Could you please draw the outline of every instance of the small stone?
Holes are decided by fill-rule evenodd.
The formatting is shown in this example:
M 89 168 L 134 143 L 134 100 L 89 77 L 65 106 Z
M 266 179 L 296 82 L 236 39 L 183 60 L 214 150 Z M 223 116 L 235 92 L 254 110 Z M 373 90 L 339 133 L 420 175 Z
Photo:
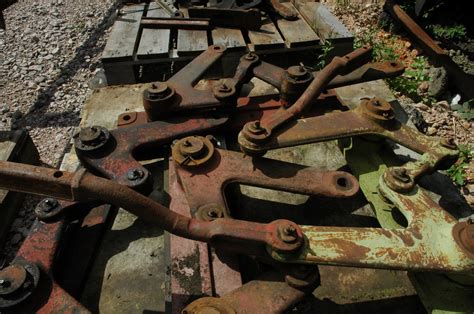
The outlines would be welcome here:
M 450 110 L 450 106 L 448 102 L 449 101 L 444 100 L 442 101 L 440 101 L 435 104 L 436 107 L 440 107 L 447 110 Z
M 446 70 L 442 67 L 438 67 L 438 68 L 435 67 L 430 69 L 429 76 L 430 77 L 429 82 L 428 94 L 433 97 L 438 98 L 442 95 L 443 95 L 447 88 L 448 84 L 448 75 Z
M 470 123 L 467 121 L 461 121 L 461 125 L 467 130 L 470 130 L 471 128 L 471 123 Z
M 414 104 L 413 106 L 418 109 L 422 111 L 427 111 L 431 108 L 430 107 L 422 103 L 416 103 L 418 104 Z
M 427 81 L 423 81 L 423 82 L 419 84 L 418 89 L 420 92 L 421 93 L 426 93 L 428 91 L 429 87 L 429 83 Z
M 428 127 L 426 134 L 431 136 L 432 135 L 436 134 L 437 130 L 436 128 L 432 127 Z
M 10 109 L 8 105 L 4 103 L 0 104 L 0 112 L 1 114 L 5 114 L 5 113 L 9 112 Z
M 51 50 L 51 54 L 55 55 L 56 54 L 59 52 L 59 47 L 56 47 Z

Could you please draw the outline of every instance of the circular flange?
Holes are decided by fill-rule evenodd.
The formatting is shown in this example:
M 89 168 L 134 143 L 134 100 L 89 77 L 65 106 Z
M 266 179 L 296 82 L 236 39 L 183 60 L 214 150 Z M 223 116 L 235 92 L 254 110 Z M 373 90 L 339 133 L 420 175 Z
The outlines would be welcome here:
M 380 98 L 375 97 L 370 99 L 363 99 L 361 105 L 364 110 L 364 113 L 369 116 L 372 120 L 381 121 L 389 121 L 394 119 L 394 113 L 390 103 L 385 100 Z
M 454 225 L 452 232 L 454 238 L 456 242 L 462 250 L 472 258 L 474 259 L 474 224 L 467 222 L 459 222 Z
M 200 206 L 197 210 L 195 216 L 199 219 L 205 221 L 212 221 L 218 218 L 223 218 L 224 216 L 224 210 L 219 206 L 215 204 L 205 204 L 207 205 Z
M 45 198 L 36 206 L 34 210 L 35 214 L 39 220 L 46 220 L 49 218 L 55 217 L 63 208 L 61 205 L 56 199 L 52 198 Z
M 194 301 L 187 306 L 182 312 L 184 314 L 236 314 L 235 310 L 228 304 L 223 300 L 219 298 L 209 297 L 204 297 Z
M 35 288 L 38 284 L 40 275 L 40 271 L 36 265 L 23 261 L 18 261 L 13 264 L 1 270 L 0 271 L 0 309 L 8 309 L 20 303 L 30 296 Z
M 172 148 L 172 156 L 174 161 L 180 165 L 189 167 L 198 166 L 205 163 L 213 156 L 214 152 L 214 146 L 211 141 L 207 138 L 200 136 L 190 136 L 177 141 Z
M 80 132 L 74 135 L 74 145 L 77 150 L 82 151 L 92 151 L 100 148 L 105 145 L 108 141 L 110 137 L 110 133 L 106 128 L 99 126 L 92 126 L 90 127 L 82 128 Z

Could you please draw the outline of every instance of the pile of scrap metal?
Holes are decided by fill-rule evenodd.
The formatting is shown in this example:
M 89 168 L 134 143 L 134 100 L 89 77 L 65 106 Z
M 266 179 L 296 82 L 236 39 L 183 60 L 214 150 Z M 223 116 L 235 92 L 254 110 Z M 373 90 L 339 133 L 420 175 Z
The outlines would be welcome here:
M 474 223 L 460 220 L 441 208 L 417 183 L 420 178 L 439 169 L 445 169 L 456 161 L 458 154 L 455 144 L 450 140 L 428 137 L 398 121 L 390 103 L 380 98 L 363 99 L 356 109 L 341 107 L 336 110 L 330 106 L 331 88 L 399 75 L 405 70 L 399 63 L 370 63 L 371 47 L 362 47 L 343 57 L 336 57 L 320 72 L 312 72 L 300 65 L 285 69 L 263 62 L 254 52 L 243 55 L 234 75 L 204 89 L 194 89 L 195 85 L 207 70 L 225 54 L 225 47 L 216 45 L 210 47 L 166 82 L 152 82 L 143 94 L 144 112 L 125 112 L 118 119 L 119 128 L 112 130 L 99 126 L 84 127 L 74 138 L 75 151 L 83 166 L 76 173 L 9 162 L 0 162 L 0 188 L 48 196 L 35 210 L 38 219 L 12 263 L 0 271 L 0 309 L 31 312 L 81 312 L 87 310 L 56 282 L 56 262 L 67 239 L 63 234 L 71 221 L 84 218 L 94 208 L 102 204 L 114 204 L 177 236 L 203 243 L 205 250 L 217 249 L 223 254 L 241 254 L 262 265 L 266 271 L 225 295 L 206 295 L 184 306 L 183 313 L 277 313 L 290 309 L 305 296 L 312 293 L 319 283 L 318 265 L 326 264 L 411 271 L 422 279 L 435 274 L 443 274 L 446 289 L 438 291 L 445 295 L 449 289 L 466 298 L 472 307 L 472 276 L 474 272 Z M 362 188 L 363 192 L 383 205 L 385 211 L 398 210 L 406 219 L 406 225 L 397 227 L 363 228 L 302 225 L 288 219 L 260 222 L 241 220 L 230 210 L 224 194 L 225 187 L 232 182 L 308 195 L 318 195 L 337 200 L 350 199 Z M 368 146 L 377 147 L 386 138 L 422 155 L 419 159 L 396 166 L 388 166 L 376 180 L 359 182 L 353 174 L 345 171 L 330 171 L 264 158 L 265 152 L 278 148 L 325 141 L 336 139 L 367 140 Z M 167 208 L 148 197 L 153 183 L 150 171 L 139 162 L 169 154 L 170 194 L 174 203 L 185 199 L 182 212 Z M 254 97 L 240 97 L 241 88 L 255 76 L 278 89 L 278 94 Z M 236 134 L 242 152 L 221 149 L 212 135 Z M 367 150 L 347 149 L 348 160 L 367 159 Z

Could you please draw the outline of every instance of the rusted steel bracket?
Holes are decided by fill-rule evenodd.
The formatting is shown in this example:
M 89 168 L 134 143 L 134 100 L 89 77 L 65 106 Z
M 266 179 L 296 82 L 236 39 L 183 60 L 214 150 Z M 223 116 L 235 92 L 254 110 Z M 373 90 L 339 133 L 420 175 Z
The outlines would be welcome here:
M 64 244 L 63 236 L 69 223 L 65 220 L 61 220 L 51 223 L 47 223 L 36 220 L 16 256 L 10 265 L 0 271 L 0 279 L 3 283 L 0 288 L 0 311 L 7 309 L 19 313 L 30 313 L 73 312 L 88 313 L 89 311 L 85 308 L 64 289 L 56 280 L 57 262 L 58 254 Z M 60 208 L 67 212 L 78 210 L 77 205 L 64 201 L 57 201 L 53 199 L 46 199 L 41 202 L 34 211 L 38 212 L 49 212 L 48 207 L 53 212 Z M 96 211 L 83 220 L 83 225 L 90 227 L 105 223 L 108 211 L 98 207 Z M 76 261 L 77 265 L 83 263 L 86 270 L 90 260 L 86 256 L 84 261 Z M 80 273 L 83 269 L 74 269 Z M 70 210 L 69 205 L 75 208 Z
M 206 138 L 195 136 L 179 140 L 173 146 L 173 159 L 177 163 L 176 172 L 180 182 L 185 192 L 187 200 L 193 214 L 198 218 L 209 221 L 219 218 L 232 216 L 227 206 L 224 194 L 225 187 L 232 183 L 239 183 L 247 185 L 311 195 L 321 195 L 334 198 L 347 198 L 355 195 L 359 189 L 357 181 L 351 174 L 341 171 L 324 171 L 291 163 L 264 158 L 258 159 L 246 158 L 240 153 L 218 149 L 209 150 L 210 144 Z M 206 193 L 202 193 L 202 187 L 206 187 Z M 184 156 L 190 157 L 187 160 Z
M 330 81 L 326 87 L 328 89 L 376 80 L 394 77 L 402 74 L 405 68 L 400 62 L 377 62 L 362 65 L 358 68 L 351 72 L 343 75 L 338 75 Z M 254 76 L 277 88 L 282 86 L 284 79 L 291 78 L 296 79 L 299 77 L 291 74 L 292 66 L 286 70 L 263 61 L 253 69 Z M 297 73 L 300 77 L 307 74 L 304 72 L 309 72 L 305 66 L 298 71 L 304 73 Z M 310 73 L 313 78 L 320 76 L 320 71 L 315 71 Z
M 412 188 L 415 179 L 423 174 L 431 172 L 441 166 L 445 168 L 456 161 L 458 154 L 456 147 L 453 143 L 445 139 L 435 140 L 411 128 L 404 125 L 395 119 L 392 107 L 387 101 L 377 98 L 363 100 L 358 108 L 344 112 L 336 112 L 320 116 L 297 120 L 283 128 L 278 129 L 272 136 L 268 137 L 261 125 L 255 122 L 247 124 L 239 135 L 239 143 L 243 151 L 252 155 L 263 155 L 267 150 L 348 137 L 366 135 L 374 135 L 392 140 L 418 153 L 430 153 L 417 162 L 407 164 L 411 180 L 409 184 Z
M 214 63 L 223 55 L 225 47 L 215 45 L 210 47 L 166 82 L 154 82 L 145 90 L 143 95 L 144 107 L 149 119 L 153 121 L 167 118 L 173 114 L 199 110 L 201 111 L 235 108 L 242 84 L 246 83 L 254 76 L 271 84 L 280 90 L 282 106 L 297 99 L 306 89 L 316 76 L 321 88 L 320 92 L 325 88 L 330 88 L 395 76 L 403 72 L 403 66 L 398 63 L 379 63 L 364 65 L 368 60 L 368 49 L 355 52 L 344 57 L 337 57 L 333 62 L 331 68 L 336 71 L 331 77 L 327 76 L 329 69 L 314 73 L 308 72 L 306 68 L 297 66 L 284 69 L 261 61 L 257 55 L 251 52 L 242 56 L 233 78 L 229 78 L 210 88 L 199 90 L 193 87 L 209 68 Z M 315 94 L 314 99 L 319 98 Z
M 180 111 L 203 110 L 226 106 L 234 106 L 240 87 L 245 81 L 250 79 L 251 68 L 259 62 L 258 56 L 252 53 L 244 55 L 241 59 L 239 65 L 233 78 L 217 86 L 212 90 L 198 90 L 193 87 L 212 65 L 222 57 L 225 50 L 225 46 L 213 45 L 194 59 L 166 82 L 154 82 L 144 91 L 143 98 L 144 107 L 150 120 L 154 121 L 167 117 L 170 113 Z
M 416 42 L 433 61 L 438 66 L 443 66 L 455 83 L 455 86 L 458 87 L 467 99 L 474 99 L 474 77 L 464 72 L 451 58 L 420 26 L 398 5 L 392 0 L 385 2 L 384 9 L 390 13 L 409 33 L 414 38 Z
M 289 121 L 296 119 L 301 116 L 304 110 L 311 106 L 312 102 L 327 88 L 327 86 L 336 76 L 349 73 L 370 61 L 372 48 L 368 47 L 362 47 L 342 57 L 336 57 L 326 66 L 320 71 L 315 79 L 311 80 L 304 69 L 300 68 L 296 69 L 291 75 L 295 77 L 294 80 L 310 81 L 309 85 L 305 88 L 298 100 L 286 108 L 283 108 L 267 121 L 263 121 L 259 127 L 263 132 L 258 131 L 260 139 L 269 137 L 275 129 Z
M 125 129 L 108 130 L 102 127 L 96 126 L 82 129 L 74 138 L 74 143 L 77 155 L 81 161 L 87 168 L 128 187 L 145 191 L 151 187 L 151 179 L 149 171 L 138 162 L 138 160 L 146 160 L 148 156 L 156 157 L 160 148 L 164 145 L 168 144 L 178 137 L 210 131 L 222 125 L 229 119 L 225 118 L 209 118 L 205 119 L 201 118 L 189 119 L 170 119 L 166 122 L 157 121 Z
M 319 283 L 319 275 L 317 269 L 302 265 L 299 266 L 292 266 L 296 269 L 292 271 L 292 275 L 288 274 L 283 274 L 273 271 L 267 272 L 255 280 L 250 281 L 239 288 L 219 298 L 207 297 L 201 298 L 188 305 L 182 312 L 192 314 L 211 312 L 222 313 L 282 313 L 291 308 L 305 296 L 313 291 Z
M 307 238 L 308 246 L 299 255 L 291 256 L 278 253 L 272 253 L 273 258 L 287 263 L 307 263 L 345 265 L 349 266 L 408 270 L 417 271 L 474 274 L 474 224 L 467 222 L 459 222 L 433 201 L 421 188 L 417 187 L 409 194 L 398 193 L 389 188 L 382 177 L 380 183 L 380 191 L 388 200 L 393 203 L 408 220 L 408 226 L 404 229 L 362 228 L 321 227 L 307 226 L 302 226 L 303 232 Z

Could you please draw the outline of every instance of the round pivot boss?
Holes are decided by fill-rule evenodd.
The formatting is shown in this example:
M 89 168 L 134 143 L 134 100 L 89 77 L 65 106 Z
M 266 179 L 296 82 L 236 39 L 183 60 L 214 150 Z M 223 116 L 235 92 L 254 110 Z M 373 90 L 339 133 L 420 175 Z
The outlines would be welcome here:
M 101 147 L 106 144 L 110 137 L 110 133 L 106 128 L 99 126 L 92 126 L 90 127 L 82 128 L 81 131 L 74 136 L 74 147 L 80 151 L 90 151 L 95 150 Z
M 40 274 L 39 270 L 37 266 L 24 261 L 20 261 L 0 270 L 0 310 L 10 308 L 20 303 L 29 297 L 38 283 Z
M 214 147 L 210 140 L 204 137 L 198 136 L 189 136 L 178 141 L 173 145 L 172 152 L 172 156 L 174 161 L 180 165 L 189 167 L 196 166 L 200 165 L 208 161 L 213 155 L 214 151 Z

